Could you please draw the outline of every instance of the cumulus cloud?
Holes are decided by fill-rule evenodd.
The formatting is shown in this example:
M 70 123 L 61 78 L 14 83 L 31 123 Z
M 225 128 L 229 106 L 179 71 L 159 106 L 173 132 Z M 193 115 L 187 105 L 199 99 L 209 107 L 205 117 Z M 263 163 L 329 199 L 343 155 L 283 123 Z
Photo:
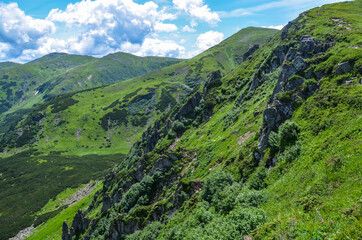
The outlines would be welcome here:
M 142 44 L 133 44 L 129 42 L 122 44 L 122 46 L 121 50 L 127 52 L 140 56 L 154 56 L 175 57 L 181 57 L 185 55 L 185 48 L 179 45 L 175 42 L 170 40 L 163 40 L 150 38 L 146 38 Z
M 206 5 L 204 4 L 203 0 L 173 0 L 173 3 L 176 9 L 183 11 L 187 14 L 191 16 L 193 19 L 193 24 L 190 24 L 195 26 L 195 20 L 200 20 L 206 22 L 210 25 L 213 26 L 217 24 L 217 23 L 221 21 L 218 14 L 216 12 L 212 12 L 210 8 Z
M 117 49 L 122 43 L 129 42 L 132 44 L 142 44 L 147 35 L 156 32 L 171 32 L 177 30 L 177 25 L 162 22 L 166 20 L 174 20 L 176 16 L 167 12 L 163 9 L 159 10 L 158 5 L 153 2 L 147 2 L 143 4 L 138 4 L 130 0 L 109 0 L 107 1 L 98 0 L 94 1 L 83 1 L 68 5 L 65 11 L 54 9 L 48 15 L 47 20 L 62 22 L 72 26 L 75 25 L 91 29 L 79 36 L 76 46 L 75 51 L 79 53 L 88 54 L 98 54 L 108 49 L 106 48 Z
M 0 52 L 0 56 L 5 56 L 9 58 L 15 58 L 21 55 L 25 49 L 35 49 L 39 47 L 39 40 L 47 36 L 55 31 L 55 25 L 51 21 L 45 20 L 35 19 L 29 16 L 26 16 L 24 12 L 19 8 L 17 3 L 13 3 L 7 4 L 0 3 L 0 46 L 1 44 Z M 3 59 L 5 57 L 0 57 Z
M 187 25 L 185 25 L 182 29 L 183 32 L 196 32 L 196 30 L 192 28 Z
M 221 42 L 224 38 L 224 34 L 220 32 L 214 31 L 208 31 L 208 32 L 201 34 L 198 37 L 196 43 L 197 46 L 200 51 L 204 51 L 213 46 Z
M 261 26 L 264 28 L 268 28 L 280 30 L 285 26 L 283 25 L 278 25 L 274 26 L 272 25 L 270 26 Z

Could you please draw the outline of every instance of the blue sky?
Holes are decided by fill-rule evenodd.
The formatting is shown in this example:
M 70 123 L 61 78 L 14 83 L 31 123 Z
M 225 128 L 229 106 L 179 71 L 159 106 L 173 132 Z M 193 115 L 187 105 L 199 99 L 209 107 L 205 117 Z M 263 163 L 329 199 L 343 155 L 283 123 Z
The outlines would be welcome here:
M 0 61 L 7 61 L 26 62 L 52 52 L 62 52 L 91 55 L 96 57 L 119 51 L 127 52 L 141 56 L 149 56 L 147 55 L 187 58 L 194 56 L 235 33 L 240 29 L 250 26 L 280 28 L 298 16 L 298 14 L 308 9 L 330 3 L 337 2 L 339 0 L 276 0 L 272 1 L 260 0 L 155 0 L 151 1 L 141 0 L 62 0 L 58 1 L 46 0 L 24 0 L 18 1 L 0 0 Z

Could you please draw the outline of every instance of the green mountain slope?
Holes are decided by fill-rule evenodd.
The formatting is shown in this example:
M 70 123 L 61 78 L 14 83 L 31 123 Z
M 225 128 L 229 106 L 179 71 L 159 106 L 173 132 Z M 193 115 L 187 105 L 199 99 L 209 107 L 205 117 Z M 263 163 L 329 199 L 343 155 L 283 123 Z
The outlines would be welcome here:
M 93 57 L 67 54 L 63 53 L 52 53 L 23 65 L 19 65 L 4 69 L 0 73 L 0 83 L 1 89 L 0 100 L 1 104 L 0 113 L 13 112 L 17 110 L 31 108 L 34 104 L 41 103 L 45 99 L 62 93 L 71 92 L 107 85 L 142 75 L 144 74 L 182 61 L 181 59 L 176 59 L 156 57 L 138 57 L 130 54 L 122 53 L 111 54 L 99 59 Z
M 0 62 L 0 69 L 5 68 L 11 67 L 19 65 L 18 63 L 10 62 Z
M 1 142 L 2 156 L 0 170 L 3 174 L 1 184 L 4 194 L 12 193 L 11 199 L 1 194 L 3 212 L 0 216 L 0 225 L 6 225 L 12 221 L 11 227 L 4 229 L 0 229 L 0 236 L 11 236 L 24 227 L 31 225 L 37 213 L 46 202 L 68 187 L 74 188 L 86 179 L 91 180 L 103 174 L 103 170 L 112 166 L 111 159 L 115 165 L 123 161 L 121 154 L 127 153 L 134 142 L 141 138 L 143 132 L 159 118 L 168 114 L 169 110 L 183 100 L 192 89 L 191 80 L 185 81 L 182 76 L 186 75 L 185 69 L 194 69 L 190 76 L 200 76 L 193 85 L 204 82 L 214 66 L 220 66 L 223 74 L 236 66 L 236 59 L 225 61 L 216 56 L 243 56 L 251 46 L 264 43 L 278 31 L 274 30 L 255 28 L 249 28 L 239 32 L 233 37 L 224 41 L 221 47 L 217 46 L 192 59 L 187 60 L 187 64 L 179 63 L 147 75 L 104 87 L 94 88 L 78 92 L 64 94 L 48 99 L 44 102 L 25 112 L 15 112 L 7 115 L 5 119 L 7 129 L 3 128 L 3 134 Z M 62 210 L 61 206 L 57 211 L 42 213 L 38 218 L 45 220 Z M 25 195 L 32 200 L 25 204 L 9 204 L 20 200 L 20 194 Z M 116 53 L 103 58 L 109 60 L 122 57 Z M 42 185 L 42 195 L 35 194 L 33 189 Z M 82 176 L 77 180 L 74 176 L 78 171 Z M 21 185 L 24 192 L 16 192 Z M 81 65 L 67 72 L 70 72 L 85 65 Z M 92 61 L 93 66 L 98 66 L 96 61 Z M 33 181 L 37 183 L 30 187 L 26 188 L 28 184 L 33 185 Z M 13 188 L 14 181 L 19 184 Z M 9 212 L 14 212 L 10 219 Z M 13 205 L 18 206 L 15 212 Z M 46 180 L 53 175 L 51 181 Z M 57 176 L 56 172 L 62 175 Z M 218 48 L 222 53 L 218 53 Z
M 132 144 L 141 136 L 142 132 L 162 114 L 176 104 L 187 92 L 192 91 L 190 87 L 205 81 L 209 73 L 216 67 L 221 69 L 221 73 L 225 74 L 236 66 L 241 56 L 245 54 L 251 46 L 261 44 L 275 34 L 276 30 L 259 28 L 246 28 L 214 47 L 191 59 L 122 83 L 109 86 L 61 96 L 51 99 L 44 104 L 37 107 L 24 119 L 18 118 L 25 114 L 21 110 L 19 115 L 16 112 L 5 117 L 3 131 L 4 135 L 0 144 L 0 149 L 7 149 L 7 151 L 27 147 L 39 149 L 42 155 L 54 151 L 68 152 L 65 154 L 98 154 L 102 152 L 106 154 L 110 152 L 127 153 Z M 125 54 L 116 54 L 103 57 L 102 64 L 108 59 L 120 58 L 120 56 L 132 56 Z M 85 70 L 78 71 L 83 65 L 76 68 L 77 72 L 88 74 Z M 75 79 L 76 74 L 71 69 L 68 73 Z M 100 64 L 95 61 L 91 64 Z
M 291 22 L 267 44 L 257 51 L 231 73 L 222 78 L 218 71 L 214 72 L 205 84 L 191 92 L 189 96 L 172 109 L 171 113 L 157 121 L 142 135 L 142 139 L 134 145 L 123 162 L 106 175 L 102 189 L 95 197 L 88 209 L 77 213 L 72 223 L 63 224 L 63 239 L 180 239 L 360 239 L 362 235 L 361 221 L 362 213 L 361 158 L 362 75 L 361 26 L 362 1 L 356 1 L 327 5 L 307 11 Z

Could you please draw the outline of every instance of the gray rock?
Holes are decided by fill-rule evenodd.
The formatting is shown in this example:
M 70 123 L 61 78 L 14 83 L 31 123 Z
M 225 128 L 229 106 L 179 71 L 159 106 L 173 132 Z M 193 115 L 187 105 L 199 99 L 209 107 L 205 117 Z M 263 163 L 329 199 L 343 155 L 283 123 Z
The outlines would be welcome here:
M 304 83 L 304 80 L 301 78 L 296 78 L 292 80 L 289 80 L 286 84 L 284 89 L 286 90 L 284 91 L 288 91 L 296 89 L 296 88 Z
M 345 62 L 338 64 L 338 65 L 335 71 L 335 74 L 339 75 L 344 74 L 345 74 L 351 71 L 352 68 L 349 62 L 347 62 L 349 61 Z
M 298 72 L 307 68 L 307 64 L 306 63 L 302 57 L 296 57 L 293 62 L 293 65 Z
M 69 228 L 66 222 L 66 221 L 63 222 L 62 231 L 62 240 L 71 240 L 71 237 L 69 233 Z
M 206 97 L 208 93 L 211 89 L 219 86 L 223 84 L 222 83 L 220 80 L 222 77 L 220 70 L 218 70 L 213 72 L 208 75 L 208 79 L 205 84 L 204 87 L 203 92 L 203 96 Z
M 268 128 L 274 128 L 278 125 L 277 124 L 281 119 L 280 115 L 275 108 L 266 108 L 263 115 L 264 121 L 264 122 Z
M 188 119 L 189 118 L 194 118 L 196 115 L 195 110 L 194 112 L 195 107 L 199 106 L 202 97 L 199 91 L 190 98 L 188 100 L 180 109 L 175 115 L 173 118 L 175 120 L 182 120 L 182 118 Z
M 288 24 L 282 29 L 281 40 L 284 40 L 287 36 L 289 28 L 292 26 L 292 22 L 288 22 Z
M 259 49 L 259 45 L 256 44 L 256 45 L 251 46 L 248 50 L 243 56 L 243 61 L 244 61 L 250 56 L 257 50 Z
M 295 57 L 297 53 L 297 49 L 293 48 L 290 48 L 288 52 L 286 57 L 288 61 L 292 61 Z
M 79 232 L 83 231 L 87 229 L 90 223 L 90 220 L 84 216 L 86 215 L 81 211 L 83 210 L 79 209 L 73 220 L 73 222 L 70 231 L 70 236 L 72 237 L 76 235 Z
M 163 171 L 168 168 L 172 166 L 173 164 L 173 162 L 167 158 L 165 157 L 161 157 L 161 158 L 157 160 L 154 164 L 154 167 L 152 171 L 151 170 L 151 175 L 156 171 Z
M 106 194 L 103 198 L 102 212 L 106 212 L 110 207 L 111 209 L 112 203 L 112 202 L 111 198 L 107 195 Z

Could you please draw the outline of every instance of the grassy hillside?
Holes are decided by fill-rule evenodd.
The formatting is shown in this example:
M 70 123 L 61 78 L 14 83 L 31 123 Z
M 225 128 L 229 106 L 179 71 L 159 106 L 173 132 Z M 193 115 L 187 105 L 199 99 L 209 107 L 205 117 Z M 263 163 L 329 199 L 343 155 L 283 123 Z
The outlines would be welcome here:
M 63 93 L 72 92 L 102 86 L 118 82 L 141 75 L 182 61 L 181 59 L 176 59 L 156 57 L 138 57 L 130 54 L 122 53 L 114 53 L 99 59 L 88 56 L 84 56 L 61 53 L 53 53 L 22 65 L 15 65 L 9 68 L 9 64 L 1 63 L 8 67 L 0 71 L 0 85 L 2 90 L 0 96 L 1 107 L 0 108 L 0 113 L 14 112 L 15 110 L 30 108 L 35 104 L 40 103 L 45 99 Z
M 182 62 L 125 82 L 101 88 L 96 88 L 80 92 L 63 95 L 56 98 L 50 99 L 43 104 L 36 107 L 23 120 L 24 110 L 7 115 L 4 120 L 3 131 L 4 135 L 0 144 L 0 148 L 11 152 L 15 149 L 34 148 L 39 150 L 43 155 L 53 151 L 61 151 L 67 154 L 104 154 L 117 152 L 126 153 L 135 141 L 138 140 L 144 130 L 165 112 L 172 107 L 195 86 L 204 81 L 213 69 L 220 69 L 222 75 L 234 68 L 251 46 L 265 43 L 277 30 L 258 28 L 246 28 L 216 46 L 193 58 Z M 132 56 L 127 54 L 112 54 L 102 59 L 119 59 L 123 56 Z M 75 79 L 77 75 L 72 70 L 68 72 Z M 95 60 L 93 64 L 100 64 Z M 136 64 L 143 64 L 141 61 Z M 151 57 L 146 59 L 156 59 Z
M 20 65 L 20 64 L 12 62 L 7 62 L 9 61 L 5 62 L 0 62 L 0 69 L 5 68 L 11 67 L 15 66 Z
M 194 90 L 182 101 L 144 133 L 141 140 L 134 145 L 123 162 L 107 174 L 103 187 L 81 219 L 90 223 L 86 227 L 75 223 L 71 225 L 77 232 L 63 235 L 64 239 L 175 239 L 362 239 L 361 218 L 361 165 L 362 67 L 361 36 L 361 0 L 327 5 L 302 13 L 297 19 L 291 22 L 269 42 L 257 51 L 231 73 L 222 78 L 216 71 L 207 82 Z
M 8 175 L 3 175 L 5 179 L 3 183 L 4 193 L 11 191 L 13 197 L 4 199 L 1 212 L 0 221 L 5 223 L 13 221 L 11 227 L 4 229 L 0 228 L 0 236 L 8 236 L 15 235 L 17 231 L 33 222 L 35 213 L 49 200 L 68 187 L 73 187 L 90 180 L 103 173 L 103 170 L 110 167 L 112 158 L 115 164 L 123 161 L 117 154 L 127 153 L 134 142 L 141 138 L 143 132 L 160 118 L 167 115 L 170 109 L 182 101 L 192 89 L 191 87 L 205 81 L 214 66 L 220 66 L 223 75 L 238 64 L 233 60 L 226 61 L 214 56 L 233 56 L 237 54 L 244 55 L 254 43 L 263 44 L 277 31 L 267 29 L 249 28 L 240 32 L 235 36 L 224 41 L 220 47 L 215 47 L 198 56 L 193 59 L 187 60 L 187 64 L 179 63 L 147 75 L 104 87 L 93 88 L 77 92 L 69 93 L 46 99 L 44 103 L 36 105 L 33 109 L 14 112 L 7 115 L 5 119 L 7 123 L 3 129 L 4 133 L 1 142 L 3 169 Z M 14 204 L 18 209 L 14 210 L 8 202 L 20 203 L 20 194 L 26 194 L 17 191 L 18 186 L 30 190 L 25 192 L 31 201 L 27 204 Z M 190 85 L 191 79 L 184 81 L 185 69 L 194 69 L 190 76 L 200 76 L 195 83 Z M 32 187 L 26 187 L 36 181 L 45 189 L 42 195 L 35 194 Z M 104 57 L 103 62 L 122 58 L 130 55 L 116 54 Z M 48 173 L 53 175 L 62 174 L 62 179 L 55 177 L 47 183 L 47 178 L 38 177 Z M 51 56 L 44 59 L 37 60 L 34 64 L 42 64 L 55 60 Z M 20 184 L 12 186 L 13 182 L 7 180 L 12 176 L 18 176 L 13 179 Z M 74 77 L 73 70 L 84 67 L 83 64 L 68 71 Z M 69 179 L 71 186 L 67 182 L 56 184 L 64 178 Z M 22 173 L 25 168 L 32 172 L 31 176 Z M 72 174 L 81 172 L 82 177 L 76 179 Z M 144 58 L 148 61 L 157 62 L 157 58 Z M 42 162 L 48 160 L 44 163 L 34 166 L 34 162 Z M 50 165 L 49 156 L 54 159 Z M 99 66 L 96 60 L 91 63 Z M 22 158 L 20 154 L 29 154 Z M 58 165 L 54 168 L 53 161 Z M 217 49 L 223 53 L 218 54 Z M 7 213 L 14 212 L 12 216 Z M 106 65 L 110 68 L 114 65 Z M 141 65 L 145 63 L 136 62 Z M 17 155 L 13 154 L 20 151 Z M 81 163 L 85 165 L 78 166 Z

